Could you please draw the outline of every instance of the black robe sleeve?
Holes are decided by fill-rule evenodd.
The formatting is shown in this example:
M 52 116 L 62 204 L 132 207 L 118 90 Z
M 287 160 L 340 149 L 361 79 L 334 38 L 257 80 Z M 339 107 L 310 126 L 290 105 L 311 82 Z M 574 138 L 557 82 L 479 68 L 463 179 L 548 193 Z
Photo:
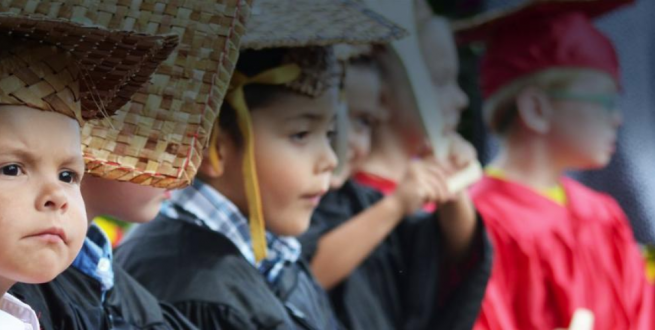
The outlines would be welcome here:
M 477 228 L 469 255 L 462 261 L 454 263 L 445 258 L 444 242 L 436 214 L 421 214 L 404 220 L 395 232 L 399 239 L 402 259 L 407 275 L 400 278 L 399 284 L 404 314 L 403 329 L 471 329 L 480 311 L 481 303 L 491 271 L 492 255 L 491 246 L 485 232 L 481 219 L 477 218 Z
M 11 289 L 11 293 L 33 308 L 39 317 L 40 326 L 44 330 L 116 330 L 120 329 L 141 330 L 198 330 L 194 325 L 170 305 L 161 303 L 128 275 L 118 267 L 114 267 L 115 275 L 115 284 L 103 301 L 100 285 L 96 280 L 71 267 L 61 274 L 51 282 L 37 285 L 27 284 L 17 284 Z
M 477 317 L 491 267 L 491 251 L 480 221 L 479 228 L 471 257 L 464 263 L 471 266 L 461 269 L 459 282 L 452 283 L 451 269 L 456 268 L 445 260 L 438 222 L 434 214 L 420 214 L 403 220 L 399 225 L 369 256 L 349 277 L 329 292 L 335 310 L 340 320 L 350 329 L 412 329 L 470 329 Z M 309 232 L 300 239 L 304 249 L 308 248 L 307 257 L 311 260 L 321 236 L 381 200 L 383 196 L 378 192 L 349 181 L 342 189 L 327 195 L 313 216 Z

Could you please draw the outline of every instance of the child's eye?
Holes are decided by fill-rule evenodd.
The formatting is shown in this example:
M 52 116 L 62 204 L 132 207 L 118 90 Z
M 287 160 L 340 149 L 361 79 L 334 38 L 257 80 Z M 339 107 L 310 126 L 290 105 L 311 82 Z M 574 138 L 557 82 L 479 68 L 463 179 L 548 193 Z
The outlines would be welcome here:
M 70 171 L 62 171 L 59 175 L 59 180 L 66 183 L 77 183 L 79 180 L 79 176 L 76 172 Z
M 0 168 L 2 175 L 9 176 L 18 176 L 24 173 L 22 169 L 19 165 L 13 164 L 9 164 L 11 165 L 2 166 L 4 167 Z
M 290 136 L 293 141 L 302 141 L 306 139 L 308 137 L 309 133 L 308 131 L 304 131 L 302 132 L 296 133 Z
M 327 135 L 327 137 L 330 141 L 334 140 L 337 134 L 337 133 L 336 129 L 332 129 L 328 131 L 326 135 Z
M 361 116 L 363 117 L 358 117 L 356 120 L 358 127 L 363 128 L 369 128 L 373 126 L 373 122 L 372 121 L 369 117 L 365 116 Z

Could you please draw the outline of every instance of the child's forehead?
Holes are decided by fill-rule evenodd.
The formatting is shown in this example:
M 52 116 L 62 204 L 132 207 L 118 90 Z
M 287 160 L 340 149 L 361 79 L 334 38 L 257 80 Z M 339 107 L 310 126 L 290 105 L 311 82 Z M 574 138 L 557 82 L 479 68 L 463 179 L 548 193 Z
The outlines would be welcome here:
M 592 70 L 588 70 L 581 73 L 577 74 L 575 78 L 571 79 L 569 84 L 569 88 L 573 90 L 589 90 L 601 92 L 611 92 L 617 90 L 617 84 L 614 80 L 610 75 L 603 72 Z
M 32 154 L 47 154 L 51 153 L 63 155 L 82 155 L 80 129 L 77 121 L 59 113 L 33 109 L 23 106 L 0 106 L 0 150 L 27 155 Z
M 260 116 L 276 118 L 276 122 L 298 120 L 302 119 L 309 120 L 329 120 L 336 116 L 338 109 L 338 90 L 336 86 L 331 88 L 320 96 L 316 97 L 311 97 L 296 93 L 286 93 L 282 95 L 269 104 L 253 112 L 253 116 Z

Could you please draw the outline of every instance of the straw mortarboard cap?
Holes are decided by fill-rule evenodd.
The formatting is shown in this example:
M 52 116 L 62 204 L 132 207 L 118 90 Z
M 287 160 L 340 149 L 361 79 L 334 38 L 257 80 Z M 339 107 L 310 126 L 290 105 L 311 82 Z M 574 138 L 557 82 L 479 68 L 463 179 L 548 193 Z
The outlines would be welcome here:
M 634 0 L 539 0 L 529 2 L 524 5 L 482 15 L 466 21 L 458 22 L 455 26 L 457 37 L 460 43 L 479 41 L 485 41 L 487 48 L 481 62 L 481 83 L 484 96 L 489 97 L 516 79 L 551 68 L 580 68 L 600 70 L 612 76 L 619 83 L 619 66 L 617 54 L 611 41 L 593 25 L 592 19 L 626 4 L 630 4 Z
M 3 1 L 0 5 L 0 32 L 2 43 L 2 89 L 1 104 L 25 105 L 49 111 L 56 111 L 70 116 L 80 121 L 110 115 L 127 102 L 134 92 L 145 82 L 155 69 L 170 53 L 177 43 L 177 36 L 157 36 L 133 33 L 120 27 L 111 28 L 89 18 L 88 13 L 95 13 L 99 8 L 98 2 L 82 5 L 72 1 Z
M 105 178 L 171 189 L 188 185 L 197 172 L 214 123 L 217 117 L 238 57 L 241 37 L 245 32 L 245 23 L 250 11 L 250 0 L 155 0 L 140 2 L 122 2 L 104 7 L 105 11 L 101 14 L 111 27 L 129 25 L 135 32 L 172 33 L 180 37 L 180 46 L 158 69 L 150 82 L 137 92 L 131 101 L 109 120 L 100 120 L 87 123 L 83 131 L 87 169 L 91 174 Z
M 243 40 L 242 49 L 257 49 L 283 47 L 329 46 L 341 43 L 350 44 L 386 43 L 407 35 L 404 30 L 377 13 L 369 9 L 361 3 L 353 0 L 255 0 L 253 7 L 252 17 L 248 24 L 248 31 Z

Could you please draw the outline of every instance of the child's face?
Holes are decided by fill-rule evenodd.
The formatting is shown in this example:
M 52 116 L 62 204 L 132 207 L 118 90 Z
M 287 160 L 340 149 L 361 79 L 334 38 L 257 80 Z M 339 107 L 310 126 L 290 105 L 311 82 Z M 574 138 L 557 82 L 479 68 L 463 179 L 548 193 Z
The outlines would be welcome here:
M 359 166 L 369 154 L 371 149 L 371 137 L 373 127 L 378 123 L 385 120 L 387 113 L 380 103 L 380 95 L 381 87 L 379 74 L 372 68 L 362 66 L 352 65 L 348 67 L 345 83 L 349 117 L 348 148 L 348 155 L 342 172 L 337 176 L 333 176 L 331 184 L 331 188 L 335 189 L 341 186 Z
M 153 220 L 157 215 L 162 203 L 166 198 L 166 190 L 127 182 L 122 182 L 95 177 L 88 175 L 82 184 L 82 192 L 86 205 L 86 209 L 90 220 L 98 216 L 110 216 L 126 222 L 135 223 L 144 223 Z
M 50 281 L 70 265 L 81 248 L 87 229 L 87 223 L 84 203 L 80 191 L 80 180 L 85 170 L 82 156 L 79 125 L 76 121 L 58 113 L 41 111 L 19 106 L 1 106 L 0 112 L 0 278 L 9 281 L 40 283 Z
M 561 163 L 568 168 L 577 169 L 590 169 L 603 167 L 608 164 L 615 150 L 618 130 L 622 121 L 621 114 L 618 109 L 608 108 L 597 102 L 552 97 L 549 101 L 553 108 L 552 128 L 550 132 L 553 143 L 553 149 Z M 601 95 L 610 96 L 617 94 L 616 84 L 605 74 L 590 72 L 582 75 L 575 79 L 566 91 L 572 95 L 587 96 Z
M 335 118 L 338 107 L 338 92 L 336 86 L 317 99 L 289 93 L 280 97 L 270 105 L 258 108 L 252 112 L 252 122 L 255 139 L 255 154 L 264 215 L 268 230 L 278 235 L 289 236 L 297 236 L 306 231 L 312 213 L 329 187 L 331 175 L 337 164 L 337 160 L 331 145 L 330 138 L 334 130 Z M 228 148 L 224 149 L 225 155 L 225 173 L 226 186 L 220 191 L 233 201 L 243 213 L 247 214 L 247 204 L 243 186 L 241 163 L 243 148 Z
M 455 44 L 451 30 L 446 21 L 437 18 L 433 18 L 426 23 L 420 34 L 420 40 L 422 51 L 432 78 L 435 93 L 438 99 L 442 113 L 445 132 L 452 132 L 456 131 L 462 112 L 468 105 L 468 98 L 458 84 L 457 78 L 459 69 L 458 57 Z

